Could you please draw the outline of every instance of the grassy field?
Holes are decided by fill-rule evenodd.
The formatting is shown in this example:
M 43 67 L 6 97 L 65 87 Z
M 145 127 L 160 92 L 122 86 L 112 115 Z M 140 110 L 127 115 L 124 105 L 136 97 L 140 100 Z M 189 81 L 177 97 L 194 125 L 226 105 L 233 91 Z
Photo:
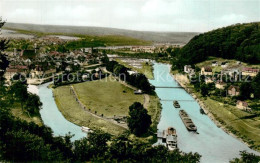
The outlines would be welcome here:
M 132 89 L 129 88 L 125 86 L 119 82 L 110 80 L 112 78 L 106 78 L 104 79 L 90 82 L 86 82 L 78 84 L 73 85 L 79 97 L 80 101 L 82 101 L 88 109 L 90 108 L 92 112 L 96 110 L 98 114 L 102 114 L 107 117 L 120 116 L 128 115 L 128 110 L 129 106 L 135 102 L 139 102 L 143 104 L 144 102 L 144 96 L 142 95 L 135 95 Z
M 124 128 L 116 125 L 110 122 L 93 116 L 82 109 L 75 100 L 75 99 L 70 93 L 70 86 L 63 86 L 57 88 L 53 90 L 55 98 L 56 103 L 59 109 L 65 118 L 71 122 L 80 126 L 86 126 L 91 128 L 92 129 L 99 129 L 103 130 L 103 131 L 114 135 L 118 135 L 124 132 L 125 130 Z
M 260 121 L 260 117 L 258 116 L 251 118 L 252 114 L 244 111 L 240 110 L 234 106 L 226 104 L 221 103 L 210 98 L 205 99 L 201 97 L 200 99 L 204 102 L 210 112 L 214 115 L 215 119 L 219 121 L 226 128 L 233 133 L 244 140 L 245 141 L 252 147 L 258 150 L 259 152 L 260 148 Z M 197 97 L 200 97 L 199 93 L 196 93 Z
M 32 117 L 30 116 L 26 113 L 22 111 L 20 104 L 16 103 L 15 103 L 11 109 L 11 111 L 14 116 L 19 118 L 28 122 L 33 122 L 39 125 L 40 126 L 42 125 L 42 121 L 40 117 L 38 116 L 34 116 Z
M 128 68 L 129 68 L 137 72 L 144 74 L 148 79 L 152 79 L 154 78 L 153 74 L 153 70 L 152 63 L 145 64 L 147 63 L 143 62 L 145 63 L 142 63 L 142 68 L 138 68 L 131 66 L 125 62 L 121 61 L 123 60 L 117 59 L 116 60 L 116 61 Z
M 81 102 L 91 109 L 91 112 L 97 111 L 98 116 L 102 114 L 107 117 L 112 117 L 115 115 L 120 116 L 118 115 L 124 116 L 128 115 L 129 107 L 133 102 L 138 101 L 144 104 L 144 95 L 134 95 L 133 90 L 120 83 L 116 81 L 111 81 L 105 82 L 104 79 L 102 81 L 98 81 L 86 82 L 72 85 L 77 93 Z M 66 119 L 80 126 L 87 126 L 93 129 L 100 129 L 104 131 L 114 135 L 118 135 L 125 131 L 125 129 L 110 122 L 93 116 L 87 112 L 80 108 L 74 97 L 70 93 L 70 86 L 63 86 L 57 88 L 53 90 L 55 97 L 56 103 L 59 109 L 62 113 Z M 159 99 L 156 95 L 149 95 L 147 100 L 146 105 L 148 112 L 151 116 L 153 124 L 151 126 L 154 130 L 159 122 L 161 107 Z

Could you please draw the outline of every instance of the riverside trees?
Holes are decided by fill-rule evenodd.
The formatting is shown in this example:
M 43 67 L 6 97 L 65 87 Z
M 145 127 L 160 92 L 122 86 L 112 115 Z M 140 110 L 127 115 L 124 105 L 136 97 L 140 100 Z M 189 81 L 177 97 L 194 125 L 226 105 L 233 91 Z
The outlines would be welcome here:
M 146 76 L 142 74 L 138 73 L 130 75 L 127 71 L 129 69 L 115 61 L 108 61 L 108 62 L 104 64 L 106 64 L 106 69 L 123 80 L 127 80 L 125 81 L 129 83 L 129 84 L 142 90 L 145 92 L 149 93 L 153 93 L 154 89 L 154 87 L 150 85 L 150 84 Z
M 151 117 L 152 116 L 148 115 L 147 111 L 140 102 L 134 102 L 129 108 L 129 117 L 127 119 L 127 123 L 130 130 L 133 133 L 137 136 L 142 136 L 140 135 L 145 134 L 148 130 L 151 124 L 152 124 Z

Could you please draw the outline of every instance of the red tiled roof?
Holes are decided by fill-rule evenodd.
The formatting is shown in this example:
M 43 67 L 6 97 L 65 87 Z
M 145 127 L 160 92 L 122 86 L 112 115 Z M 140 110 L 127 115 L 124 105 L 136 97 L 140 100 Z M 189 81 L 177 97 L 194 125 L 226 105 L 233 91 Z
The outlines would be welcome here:
M 13 69 L 24 70 L 28 70 L 28 67 L 23 65 L 17 65 L 13 66 L 11 65 L 10 64 L 9 69 Z
M 241 70 L 244 72 L 259 72 L 259 69 L 250 68 L 246 67 L 245 67 Z
M 7 68 L 6 71 L 7 72 L 18 72 L 18 69 L 11 68 Z
M 17 65 L 16 68 L 19 69 L 28 69 L 28 67 L 26 66 L 21 65 Z

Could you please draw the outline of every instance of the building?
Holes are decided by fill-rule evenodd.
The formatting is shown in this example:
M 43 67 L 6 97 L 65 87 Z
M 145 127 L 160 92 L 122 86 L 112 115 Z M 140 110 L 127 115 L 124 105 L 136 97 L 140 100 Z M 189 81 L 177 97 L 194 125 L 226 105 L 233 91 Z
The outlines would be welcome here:
M 19 73 L 19 70 L 15 68 L 7 68 L 5 74 L 4 73 L 4 78 L 8 81 L 10 81 L 13 77 L 15 74 Z
M 249 68 L 246 67 L 242 69 L 242 75 L 245 76 L 249 76 L 253 77 L 257 75 L 259 73 L 259 69 Z
M 205 81 L 206 84 L 213 83 L 213 82 L 212 78 L 208 77 L 207 78 L 206 76 Z
M 221 65 L 222 68 L 226 68 L 228 64 L 227 62 L 222 62 Z
M 29 70 L 28 66 L 20 65 L 13 65 L 15 66 L 11 65 L 8 67 L 11 69 L 18 69 L 20 73 L 21 72 L 24 72 L 25 73 L 29 71 Z
M 238 96 L 240 93 L 239 87 L 237 86 L 235 86 L 231 85 L 228 89 L 228 95 L 233 96 Z
M 4 75 L 4 76 L 8 82 L 9 81 L 13 78 L 14 75 L 19 73 L 20 74 L 24 76 L 26 76 L 27 72 L 28 74 L 29 68 L 27 66 L 19 65 L 14 66 L 10 65 L 6 70 L 6 71 Z
M 215 85 L 216 88 L 224 90 L 227 84 L 221 81 L 217 81 Z
M 245 110 L 250 110 L 252 109 L 248 107 L 248 103 L 247 102 L 238 100 L 236 104 L 236 106 L 238 109 Z
M 190 66 L 192 65 L 185 65 L 184 68 L 184 72 L 190 74 L 194 74 L 195 72 L 195 70 Z
M 218 66 L 218 62 L 217 61 L 213 61 L 212 64 L 213 67 Z
M 154 53 L 155 49 L 155 47 L 153 46 L 134 46 L 133 48 L 132 46 L 132 51 L 139 52 L 150 53 Z
M 202 67 L 201 70 L 201 75 L 213 75 L 212 68 L 210 67 Z
M 39 77 L 37 78 L 42 77 L 48 77 L 54 74 L 55 72 L 56 74 L 56 69 L 46 69 L 46 70 L 41 67 L 42 66 L 36 65 L 36 68 L 35 69 L 31 71 L 31 77 L 34 78 Z

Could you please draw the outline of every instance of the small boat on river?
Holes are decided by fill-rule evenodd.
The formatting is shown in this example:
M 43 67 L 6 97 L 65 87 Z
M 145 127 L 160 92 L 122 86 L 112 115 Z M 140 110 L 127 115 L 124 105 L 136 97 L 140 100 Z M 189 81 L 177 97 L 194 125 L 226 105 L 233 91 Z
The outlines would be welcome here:
M 81 131 L 85 133 L 89 133 L 93 131 L 89 128 L 84 126 L 82 126 L 81 129 Z
M 180 116 L 184 124 L 188 131 L 192 131 L 196 132 L 197 131 L 197 127 L 195 126 L 193 122 L 189 116 L 184 110 L 180 110 L 179 113 Z
M 173 104 L 175 108 L 180 108 L 180 103 L 179 105 L 178 101 L 174 100 L 176 101 L 173 101 Z

